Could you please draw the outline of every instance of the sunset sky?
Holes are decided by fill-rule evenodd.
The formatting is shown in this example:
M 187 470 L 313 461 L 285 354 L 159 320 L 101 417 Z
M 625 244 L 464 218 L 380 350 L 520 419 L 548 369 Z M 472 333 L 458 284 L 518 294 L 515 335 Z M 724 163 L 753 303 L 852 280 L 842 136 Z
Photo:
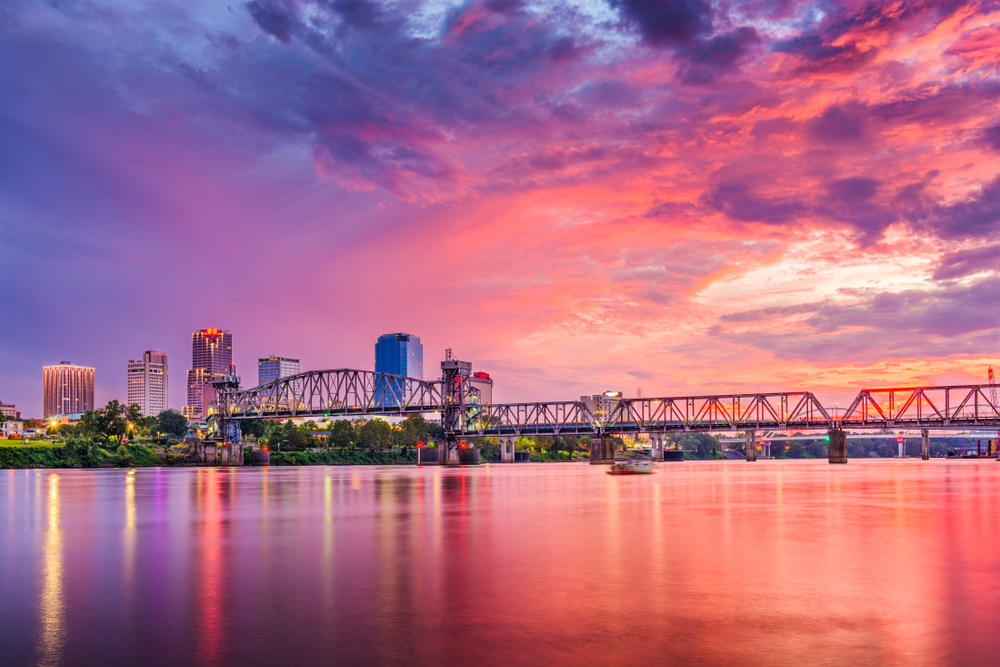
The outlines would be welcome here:
M 25 417 L 41 416 L 42 366 L 65 360 L 96 367 L 98 404 L 125 396 L 126 361 L 153 347 L 169 352 L 172 408 L 184 406 L 191 331 L 209 326 L 230 330 L 244 385 L 256 384 L 256 358 L 272 354 L 301 358 L 303 368 L 373 368 L 376 336 L 397 330 L 422 336 L 426 379 L 434 378 L 446 347 L 494 377 L 496 402 L 572 399 L 610 389 L 664 396 L 762 390 L 812 390 L 832 405 L 866 386 L 976 383 L 1000 354 L 1000 2 L 845 2 L 650 0 L 419 2 L 257 0 L 247 3 L 104 1 L 53 3 L 5 0 L 0 24 L 0 401 L 17 403 Z

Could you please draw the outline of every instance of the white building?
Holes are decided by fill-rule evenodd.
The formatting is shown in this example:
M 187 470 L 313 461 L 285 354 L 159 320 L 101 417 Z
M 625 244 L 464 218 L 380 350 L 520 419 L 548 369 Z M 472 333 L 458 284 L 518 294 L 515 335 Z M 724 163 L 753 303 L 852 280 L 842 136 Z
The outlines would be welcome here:
M 0 437 L 7 438 L 10 436 L 22 437 L 23 433 L 23 421 L 8 420 L 0 423 Z
M 146 350 L 141 360 L 129 360 L 127 370 L 127 405 L 137 404 L 143 416 L 155 416 L 168 409 L 169 394 L 167 354 L 163 351 Z
M 480 405 L 491 405 L 493 402 L 492 398 L 493 382 L 488 373 L 482 372 L 475 372 L 469 379 L 470 385 L 480 391 Z

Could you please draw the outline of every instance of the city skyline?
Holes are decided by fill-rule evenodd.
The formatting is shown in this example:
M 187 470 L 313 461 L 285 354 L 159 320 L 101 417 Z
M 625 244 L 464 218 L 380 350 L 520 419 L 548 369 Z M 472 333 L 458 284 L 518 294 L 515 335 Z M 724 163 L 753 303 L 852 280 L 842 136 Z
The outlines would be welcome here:
M 309 368 L 370 367 L 371 340 L 383 331 L 419 330 L 431 368 L 447 346 L 501 378 L 494 401 L 557 400 L 639 385 L 647 396 L 804 388 L 831 405 L 865 387 L 980 383 L 1000 355 L 1000 178 L 1000 117 L 995 102 L 998 15 L 992 3 L 676 2 L 660 13 L 637 1 L 378 5 L 362 1 L 360 14 L 330 4 L 259 1 L 224 10 L 185 1 L 151 6 L 98 0 L 93 11 L 12 0 L 4 25 L 4 91 L 0 286 L 6 307 L 19 318 L 0 338 L 0 396 L 27 415 L 41 414 L 38 368 L 64 357 L 97 367 L 96 403 L 121 396 L 121 350 L 165 349 L 186 354 L 188 333 L 211 322 L 238 333 L 237 366 L 246 377 L 258 357 L 277 349 L 306 360 Z M 171 406 L 187 403 L 175 379 Z

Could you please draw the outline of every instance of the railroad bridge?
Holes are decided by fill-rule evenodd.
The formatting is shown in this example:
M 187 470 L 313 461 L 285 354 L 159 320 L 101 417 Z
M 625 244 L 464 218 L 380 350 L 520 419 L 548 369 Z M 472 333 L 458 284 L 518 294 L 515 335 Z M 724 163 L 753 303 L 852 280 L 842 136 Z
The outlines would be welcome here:
M 929 429 L 1000 428 L 1000 412 L 992 385 L 972 385 L 862 389 L 846 410 L 832 416 L 811 392 L 801 391 L 619 399 L 606 411 L 593 412 L 583 401 L 544 402 L 482 405 L 470 381 L 471 363 L 454 359 L 449 351 L 443 364 L 441 381 L 429 381 L 378 372 L 350 369 L 307 371 L 242 391 L 235 376 L 216 382 L 216 401 L 210 406 L 211 439 L 228 442 L 239 442 L 239 422 L 248 419 L 393 415 L 439 412 L 445 436 L 438 449 L 440 464 L 461 465 L 460 442 L 475 438 L 498 437 L 502 445 L 502 462 L 514 461 L 514 442 L 518 436 L 555 435 L 591 435 L 591 464 L 613 463 L 614 454 L 613 438 L 624 434 L 648 434 L 652 442 L 654 458 L 662 458 L 665 435 L 680 432 L 745 432 L 747 461 L 757 460 L 757 432 L 777 430 L 818 430 L 828 432 L 830 463 L 847 463 L 846 430 L 917 429 L 922 433 L 922 459 L 929 459 Z

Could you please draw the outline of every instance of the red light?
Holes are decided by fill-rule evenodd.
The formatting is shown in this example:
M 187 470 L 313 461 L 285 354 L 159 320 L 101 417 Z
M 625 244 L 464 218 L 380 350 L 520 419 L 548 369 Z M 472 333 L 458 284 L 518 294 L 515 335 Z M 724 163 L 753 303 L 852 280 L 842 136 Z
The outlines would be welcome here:
M 267 452 L 269 451 L 269 447 L 265 445 L 265 446 L 262 447 L 262 451 Z
M 467 447 L 467 443 L 463 442 L 460 445 L 460 447 L 464 449 L 465 448 Z
M 417 444 L 417 448 L 422 448 L 424 447 L 424 443 L 422 442 L 418 442 Z

